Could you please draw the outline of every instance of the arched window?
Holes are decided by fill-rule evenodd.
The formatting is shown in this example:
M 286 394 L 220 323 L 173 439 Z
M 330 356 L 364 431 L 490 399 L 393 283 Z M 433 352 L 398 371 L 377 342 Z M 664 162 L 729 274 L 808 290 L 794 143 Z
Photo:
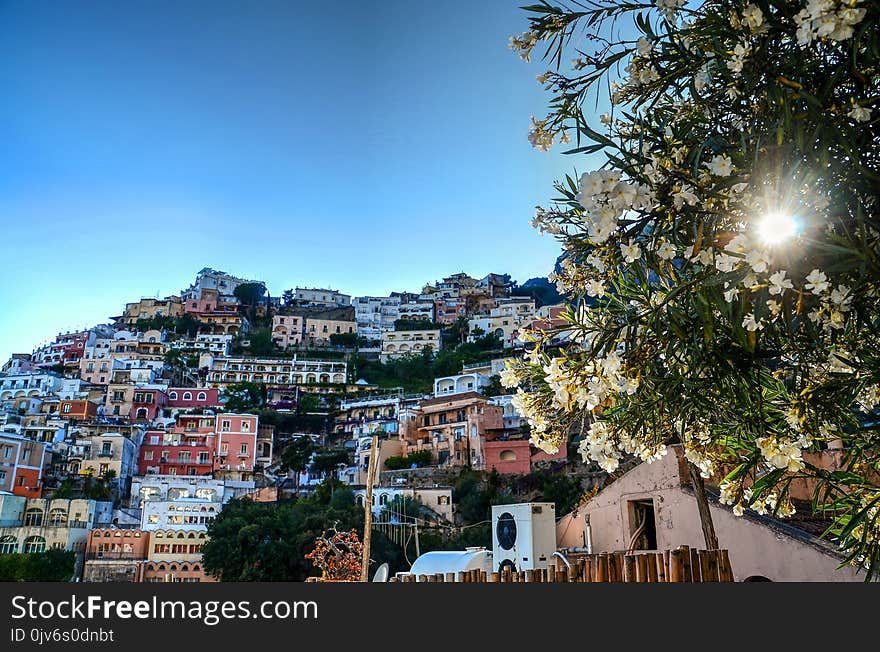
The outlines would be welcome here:
M 45 551 L 46 547 L 46 539 L 40 536 L 32 536 L 25 539 L 23 550 L 24 553 L 41 553 Z
M 206 401 L 206 393 L 204 392 L 199 392 L 197 396 L 197 400 L 200 401 Z
M 49 512 L 49 525 L 53 525 L 55 526 L 62 525 L 67 522 L 67 510 L 57 507 Z
M 193 566 L 192 570 L 195 571 L 200 571 L 201 569 L 201 567 L 197 564 Z
M 166 566 L 164 564 L 160 564 L 158 567 L 159 572 L 160 571 L 162 571 L 166 570 Z
M 164 533 L 161 531 L 157 531 L 155 534 L 155 538 L 164 538 Z
M 507 449 L 500 453 L 500 460 L 507 462 L 516 461 L 517 457 L 516 453 L 512 450 Z
M 178 570 L 176 564 L 172 564 L 169 568 L 169 570 L 174 571 Z
M 99 530 L 95 530 L 93 534 L 93 538 L 99 538 L 103 536 L 101 531 Z
M 29 508 L 26 512 L 24 523 L 25 526 L 41 526 L 43 523 L 43 511 L 39 508 Z
M 388 498 L 389 498 L 388 494 L 384 493 L 380 495 L 379 503 L 380 505 L 384 505 L 388 503 Z
M 178 396 L 177 392 L 175 391 L 173 391 L 169 393 L 169 399 L 175 401 L 177 400 Z
M 190 392 L 184 392 L 183 396 L 183 400 L 185 401 L 189 401 L 192 400 L 192 393 Z
M 18 548 L 18 544 L 17 539 L 11 535 L 7 535 L 0 538 L 0 554 L 12 554 L 17 553 Z
M 123 536 L 126 538 L 130 538 L 132 537 L 132 533 L 130 531 L 126 531 Z
M 180 570 L 185 572 L 188 571 L 189 571 L 189 569 L 188 565 L 184 564 L 182 564 L 180 568 Z

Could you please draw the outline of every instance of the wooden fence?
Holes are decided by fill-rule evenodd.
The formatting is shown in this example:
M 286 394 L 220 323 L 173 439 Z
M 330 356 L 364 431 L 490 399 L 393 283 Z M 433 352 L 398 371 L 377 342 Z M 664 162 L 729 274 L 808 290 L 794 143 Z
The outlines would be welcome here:
M 405 575 L 389 578 L 391 582 L 501 583 L 520 582 L 530 583 L 601 582 L 733 582 L 734 578 L 727 550 L 700 550 L 682 546 L 674 550 L 659 552 L 622 552 L 572 555 L 569 560 L 571 567 L 514 571 L 506 567 L 501 573 L 476 570 L 426 575 Z

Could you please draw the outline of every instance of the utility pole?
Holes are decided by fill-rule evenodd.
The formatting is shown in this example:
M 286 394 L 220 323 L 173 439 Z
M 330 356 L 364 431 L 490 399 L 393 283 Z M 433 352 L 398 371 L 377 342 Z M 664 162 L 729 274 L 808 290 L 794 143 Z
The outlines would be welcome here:
M 363 552 L 361 574 L 361 582 L 368 582 L 368 576 L 370 553 L 372 518 L 372 506 L 373 486 L 378 457 L 378 435 L 373 435 L 371 442 L 371 448 L 368 466 L 367 483 L 365 501 L 364 505 L 365 509 L 364 532 Z

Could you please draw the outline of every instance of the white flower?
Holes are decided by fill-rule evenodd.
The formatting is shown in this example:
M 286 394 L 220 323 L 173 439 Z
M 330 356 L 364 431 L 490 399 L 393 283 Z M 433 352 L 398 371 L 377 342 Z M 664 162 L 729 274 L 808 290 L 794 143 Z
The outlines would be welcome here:
M 771 295 L 783 294 L 784 290 L 794 288 L 791 280 L 785 278 L 786 274 L 785 270 L 780 270 L 769 276 L 769 281 L 770 285 L 768 290 Z
M 640 37 L 637 42 L 637 51 L 640 57 L 647 57 L 651 54 L 652 48 L 652 44 L 648 39 L 644 37 Z
M 835 305 L 839 306 L 842 311 L 848 311 L 853 298 L 849 287 L 839 283 L 838 287 L 831 292 L 830 299 Z
M 820 295 L 827 291 L 829 287 L 829 283 L 825 274 L 818 269 L 813 269 L 806 278 L 805 289 L 810 290 L 813 294 Z
M 610 125 L 612 121 L 611 117 L 608 113 L 604 113 L 600 115 L 600 119 L 601 123 L 606 125 Z
M 766 301 L 766 304 L 771 313 L 771 317 L 775 319 L 780 313 L 782 307 L 780 303 L 771 299 Z
M 791 472 L 796 472 L 804 468 L 801 449 L 792 442 L 777 439 L 774 435 L 756 439 L 756 443 L 769 468 L 786 469 Z
M 588 295 L 601 298 L 605 293 L 605 283 L 603 280 L 599 280 L 591 279 L 586 283 L 585 287 L 585 291 Z
M 655 0 L 655 3 L 659 10 L 659 13 L 668 21 L 674 23 L 676 19 L 678 11 L 686 2 L 686 0 Z
M 733 288 L 726 289 L 723 294 L 725 302 L 731 303 L 739 294 L 739 289 L 735 287 L 731 287 Z M 725 283 L 725 288 L 730 284 Z
M 519 382 L 515 371 L 511 367 L 506 365 L 500 374 L 500 381 L 502 386 L 506 388 L 513 388 L 518 386 Z
M 743 22 L 754 32 L 763 22 L 763 15 L 760 8 L 753 4 L 748 4 L 743 11 L 742 18 Z
M 536 80 L 541 84 L 545 84 L 549 78 L 551 73 L 549 71 L 541 75 L 536 76 Z
M 751 267 L 754 272 L 758 273 L 762 273 L 768 270 L 770 262 L 767 252 L 759 249 L 753 249 L 746 254 L 746 261 Z
M 760 321 L 756 319 L 754 313 L 749 313 L 743 318 L 742 326 L 749 331 L 755 331 L 763 329 L 763 325 Z
M 733 171 L 733 166 L 730 158 L 725 155 L 716 155 L 707 165 L 710 172 L 715 175 L 725 177 L 730 176 Z
M 620 248 L 621 254 L 627 263 L 631 263 L 637 260 L 641 257 L 641 250 L 638 244 L 633 244 L 631 240 L 629 244 L 620 243 Z
M 698 263 L 705 266 L 709 266 L 712 264 L 713 256 L 713 251 L 712 247 L 708 247 L 699 251 L 696 256 L 693 257 L 689 260 L 693 263 Z
M 872 109 L 865 107 L 860 106 L 856 105 L 847 115 L 856 122 L 864 122 L 869 121 L 871 117 Z
M 673 195 L 673 201 L 675 208 L 680 209 L 684 203 L 691 206 L 698 204 L 699 198 L 685 186 L 678 192 Z
M 676 250 L 675 246 L 668 242 L 664 240 L 657 249 L 657 253 L 658 257 L 664 260 L 672 260 L 676 255 Z

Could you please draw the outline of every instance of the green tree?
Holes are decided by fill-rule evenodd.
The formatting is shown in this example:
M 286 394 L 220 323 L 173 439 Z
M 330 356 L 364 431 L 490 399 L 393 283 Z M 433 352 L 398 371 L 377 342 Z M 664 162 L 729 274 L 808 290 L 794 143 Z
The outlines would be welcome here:
M 223 396 L 225 400 L 224 407 L 225 411 L 237 413 L 251 413 L 259 409 L 265 404 L 266 392 L 265 385 L 246 381 L 239 383 L 234 383 L 226 386 L 223 391 Z
M 0 581 L 49 582 L 67 582 L 73 579 L 76 555 L 72 552 L 53 548 L 41 553 L 7 554 L 0 555 Z
M 878 179 L 878 99 L 880 95 L 880 2 L 772 2 L 739 0 L 663 1 L 655 5 L 598 0 L 570 5 L 542 3 L 529 6 L 529 30 L 510 43 L 527 62 L 538 42 L 550 69 L 539 76 L 550 96 L 548 116 L 533 120 L 529 140 L 539 149 L 574 140 L 569 154 L 580 155 L 593 170 L 555 184 L 556 200 L 536 212 L 535 227 L 560 239 L 565 254 L 551 280 L 573 300 L 564 331 L 581 346 L 554 349 L 547 334 L 534 333 L 535 349 L 505 380 L 524 389 L 517 406 L 531 423 L 533 443 L 553 451 L 566 433 L 582 431 L 581 454 L 611 472 L 630 454 L 649 461 L 665 454 L 667 443 L 682 443 L 697 497 L 707 547 L 718 547 L 702 482 L 721 474 L 720 499 L 740 515 L 747 509 L 786 518 L 795 512 L 788 489 L 806 477 L 817 482 L 813 505 L 838 517 L 831 536 L 872 577 L 880 560 L 880 488 L 876 483 L 878 408 L 880 404 L 880 302 Z M 843 445 L 843 466 L 830 470 L 805 458 L 835 442 Z M 611 106 L 600 118 L 595 102 Z
M 492 397 L 506 394 L 508 390 L 502 386 L 499 375 L 496 374 L 489 377 L 489 383 L 480 388 L 480 392 L 485 396 Z

